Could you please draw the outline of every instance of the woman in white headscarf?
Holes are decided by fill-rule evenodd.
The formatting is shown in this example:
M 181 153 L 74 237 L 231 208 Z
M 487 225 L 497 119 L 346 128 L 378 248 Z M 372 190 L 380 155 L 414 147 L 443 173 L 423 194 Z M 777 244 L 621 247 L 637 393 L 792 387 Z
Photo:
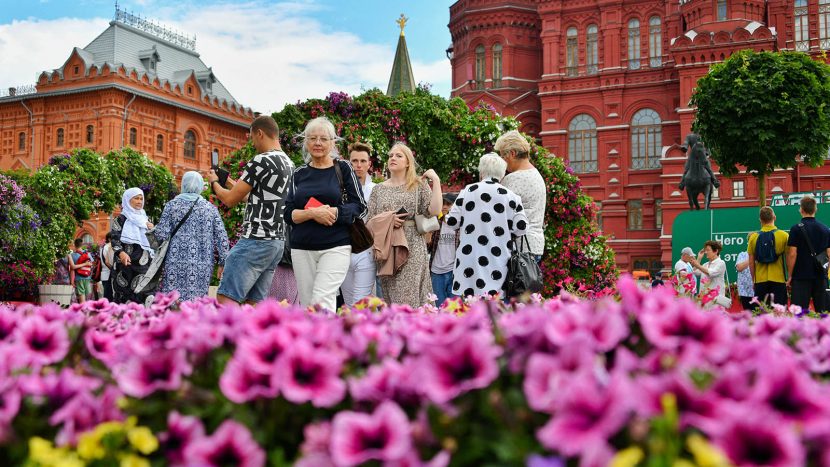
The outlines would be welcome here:
M 204 180 L 198 172 L 190 171 L 185 173 L 182 179 L 181 194 L 166 204 L 155 233 L 159 241 L 163 241 L 171 237 L 173 230 L 192 208 L 192 212 L 169 242 L 160 285 L 160 292 L 178 291 L 183 301 L 196 299 L 207 295 L 215 263 L 219 265 L 218 274 L 220 279 L 229 248 L 228 237 L 221 217 L 216 207 L 199 195 L 204 189 Z
M 111 279 L 114 301 L 118 303 L 136 302 L 143 303 L 146 297 L 136 295 L 133 291 L 137 283 L 149 267 L 153 255 L 153 251 L 146 237 L 147 230 L 152 228 L 154 224 L 150 223 L 144 210 L 144 193 L 140 188 L 134 187 L 125 191 L 122 197 L 122 207 L 121 214 L 113 220 L 111 226 L 112 238 L 111 243 L 116 260 L 114 273 L 115 277 Z

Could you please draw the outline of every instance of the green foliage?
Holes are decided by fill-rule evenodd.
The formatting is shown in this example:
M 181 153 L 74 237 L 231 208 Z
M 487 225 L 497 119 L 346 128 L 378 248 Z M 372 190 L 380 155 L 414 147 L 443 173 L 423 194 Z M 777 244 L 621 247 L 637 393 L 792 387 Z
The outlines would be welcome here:
M 165 203 L 177 194 L 177 190 L 171 172 L 164 166 L 154 162 L 143 154 L 129 147 L 112 151 L 104 156 L 107 163 L 115 178 L 120 181 L 120 188 L 117 192 L 118 199 L 116 203 L 120 205 L 121 195 L 126 188 L 139 187 L 144 191 L 145 199 L 145 210 L 150 218 L 157 220 L 161 216 Z
M 281 130 L 280 145 L 297 165 L 302 163 L 300 134 L 308 120 L 324 115 L 331 120 L 342 138 L 339 149 L 343 155 L 349 143 L 358 141 L 371 143 L 374 149 L 373 166 L 379 173 L 384 166 L 388 151 L 397 140 L 407 143 L 412 149 L 422 170 L 432 168 L 440 175 L 443 184 L 457 190 L 478 178 L 477 169 L 479 158 L 492 150 L 496 140 L 503 132 L 518 128 L 518 123 L 514 118 L 500 116 L 484 103 L 472 108 L 459 98 L 447 99 L 431 94 L 427 88 L 419 88 L 413 93 L 403 93 L 391 98 L 375 88 L 355 97 L 342 93 L 331 93 L 324 99 L 312 99 L 287 106 L 273 115 Z M 561 159 L 552 155 L 531 141 L 533 161 L 548 184 L 547 211 L 545 215 L 546 252 L 542 265 L 545 276 L 544 295 L 550 296 L 563 288 L 589 295 L 611 286 L 617 277 L 613 253 L 592 222 L 596 209 L 591 199 L 581 191 L 578 178 Z M 220 210 L 232 243 L 238 236 L 245 207 L 227 208 L 213 196 L 208 197 Z M 256 152 L 249 144 L 233 153 L 220 164 L 236 180 L 247 162 Z
M 807 165 L 815 167 L 822 165 L 830 144 L 830 66 L 801 52 L 757 52 L 744 50 L 713 66 L 708 74 L 699 80 L 690 104 L 698 108 L 693 127 L 709 148 L 722 173 L 728 176 L 737 174 L 740 166 L 763 177 L 777 168 L 790 168 L 796 165 L 799 154 Z

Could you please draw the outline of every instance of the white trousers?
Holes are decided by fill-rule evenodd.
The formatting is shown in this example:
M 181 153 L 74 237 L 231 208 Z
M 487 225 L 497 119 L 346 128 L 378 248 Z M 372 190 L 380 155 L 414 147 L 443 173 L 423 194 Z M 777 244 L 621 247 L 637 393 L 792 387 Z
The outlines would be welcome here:
M 371 248 L 363 252 L 351 255 L 351 261 L 344 280 L 341 286 L 341 290 L 345 304 L 351 306 L 363 298 L 373 294 L 376 280 L 376 265 Z
M 300 305 L 305 306 L 319 305 L 331 311 L 336 311 L 336 299 L 337 293 L 346 275 L 351 259 L 351 246 L 347 245 L 319 251 L 292 249 L 292 262 L 298 290 Z

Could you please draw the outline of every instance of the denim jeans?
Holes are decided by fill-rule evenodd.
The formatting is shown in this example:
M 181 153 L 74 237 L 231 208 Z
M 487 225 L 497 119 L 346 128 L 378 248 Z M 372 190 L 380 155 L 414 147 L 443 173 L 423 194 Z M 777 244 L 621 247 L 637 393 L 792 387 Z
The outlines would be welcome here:
M 431 280 L 434 293 L 437 297 L 436 306 L 441 306 L 446 299 L 457 297 L 452 293 L 453 283 L 453 270 L 442 274 L 431 273 Z
M 225 262 L 224 270 L 217 294 L 225 296 L 239 303 L 250 302 L 260 302 L 267 298 L 272 282 L 275 269 L 281 258 L 284 245 L 283 239 L 253 239 L 241 238 L 231 250 Z

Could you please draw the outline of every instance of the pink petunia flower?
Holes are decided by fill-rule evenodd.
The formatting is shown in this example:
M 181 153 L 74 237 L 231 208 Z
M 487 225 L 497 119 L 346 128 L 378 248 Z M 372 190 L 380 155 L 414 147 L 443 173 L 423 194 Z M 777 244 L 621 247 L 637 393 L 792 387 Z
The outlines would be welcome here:
M 120 388 L 127 394 L 134 397 L 142 398 L 158 390 L 177 390 L 181 385 L 183 375 L 190 374 L 192 368 L 187 362 L 184 350 L 157 350 L 151 355 L 146 357 L 134 356 L 125 363 L 116 368 L 115 378 Z
M 338 467 L 354 466 L 373 460 L 386 461 L 394 461 L 403 458 L 411 449 L 411 436 L 409 422 L 403 410 L 393 402 L 388 401 L 380 404 L 372 414 L 343 411 L 335 415 L 332 423 L 331 446 L 330 450 L 332 459 Z
M 253 400 L 260 397 L 265 398 L 273 398 L 278 395 L 279 389 L 274 383 L 269 372 L 263 372 L 251 365 L 249 360 L 234 357 L 228 362 L 220 379 L 219 386 L 223 394 L 230 400 L 239 404 Z
M 497 359 L 502 354 L 502 349 L 493 343 L 491 335 L 480 333 L 465 336 L 440 348 L 433 348 L 425 351 L 420 360 L 420 367 L 421 387 L 427 397 L 434 402 L 440 404 L 446 403 L 461 394 L 471 390 L 484 388 L 491 384 L 498 376 L 499 370 Z
M 70 344 L 66 328 L 63 323 L 57 321 L 49 322 L 39 316 L 35 315 L 27 318 L 18 324 L 16 331 L 16 342 L 21 353 L 15 357 L 19 362 L 29 365 L 36 366 L 48 365 L 60 361 L 66 356 Z
M 191 466 L 212 466 L 219 467 L 227 465 L 232 465 L 242 467 L 262 467 L 265 463 L 265 452 L 256 442 L 247 428 L 236 421 L 226 419 L 212 435 L 191 441 L 184 451 L 183 464 Z
M 784 467 L 805 465 L 805 450 L 798 437 L 795 426 L 784 422 L 772 412 L 749 407 L 723 413 L 719 433 L 713 436 L 713 445 L 720 447 L 734 465 L 747 466 L 757 466 Z
M 204 428 L 200 419 L 192 416 L 185 416 L 176 411 L 173 411 L 168 414 L 167 423 L 168 428 L 166 432 L 160 433 L 159 438 L 161 448 L 168 462 L 172 465 L 181 465 L 184 460 L 184 453 L 188 446 L 193 442 L 204 437 Z
M 341 353 L 321 348 L 314 348 L 306 340 L 298 339 L 278 358 L 276 366 L 272 376 L 272 386 L 279 388 L 282 394 L 287 400 L 299 404 L 311 401 L 314 406 L 321 407 L 330 407 L 341 401 L 345 395 L 346 389 L 346 384 L 340 376 L 343 365 L 343 358 Z

